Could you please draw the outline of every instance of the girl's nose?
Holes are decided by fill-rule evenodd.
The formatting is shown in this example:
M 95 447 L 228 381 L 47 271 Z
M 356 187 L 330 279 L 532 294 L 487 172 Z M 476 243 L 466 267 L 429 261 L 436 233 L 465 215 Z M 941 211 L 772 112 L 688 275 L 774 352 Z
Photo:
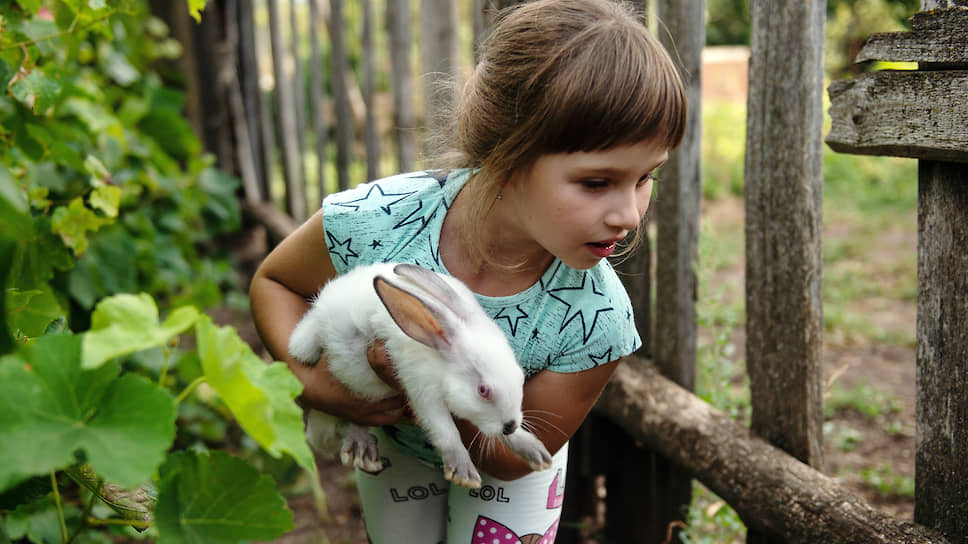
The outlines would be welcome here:
M 644 214 L 644 210 L 640 212 L 639 203 L 634 194 L 632 195 L 624 194 L 617 198 L 613 206 L 606 217 L 606 223 L 611 227 L 620 228 L 626 231 L 630 231 L 638 226 Z

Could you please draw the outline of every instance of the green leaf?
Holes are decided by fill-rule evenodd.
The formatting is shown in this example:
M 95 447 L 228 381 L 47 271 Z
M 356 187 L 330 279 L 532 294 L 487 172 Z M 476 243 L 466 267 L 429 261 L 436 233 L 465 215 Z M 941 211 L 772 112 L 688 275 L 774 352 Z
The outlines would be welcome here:
M 12 95 L 25 106 L 29 108 L 36 113 L 43 114 L 56 102 L 62 91 L 63 85 L 57 80 L 46 76 L 38 71 L 34 71 L 22 79 L 12 84 L 9 88 Z
M 196 325 L 199 357 L 208 383 L 218 393 L 242 427 L 270 454 L 277 457 L 287 451 L 305 470 L 314 471 L 313 457 L 305 439 L 301 410 L 294 400 L 302 390 L 302 385 L 283 363 L 265 364 L 238 335 L 232 327 L 216 327 L 208 316 L 202 316 Z
M 89 204 L 94 208 L 103 212 L 105 216 L 112 218 L 117 217 L 122 194 L 121 188 L 113 185 L 100 185 L 94 189 L 89 197 Z
M 106 365 L 94 370 L 83 370 L 80 365 L 81 337 L 70 335 L 41 337 L 15 354 L 0 357 L 0 476 L 0 492 L 31 476 L 48 473 L 74 463 L 76 451 L 105 479 L 126 487 L 133 487 L 151 476 L 163 459 L 174 438 L 175 407 L 167 392 L 139 376 L 125 375 L 118 378 L 118 365 Z
M 34 14 L 39 10 L 41 4 L 41 0 L 17 0 L 17 2 L 25 11 L 29 13 Z
M 121 294 L 105 299 L 99 303 L 92 314 L 91 330 L 84 335 L 82 358 L 84 368 L 95 368 L 116 357 L 163 345 L 173 337 L 183 332 L 193 325 L 199 316 L 198 310 L 193 307 L 187 306 L 174 310 L 162 324 L 159 320 L 158 308 L 150 295 L 144 294 L 137 295 Z
M 71 297 L 86 310 L 91 310 L 98 301 L 109 296 L 121 293 L 131 293 L 139 290 L 137 258 L 137 245 L 134 237 L 120 225 L 114 224 L 103 229 L 93 238 L 85 254 L 76 261 L 76 265 L 67 274 L 68 291 Z
M 8 308 L 7 295 L 8 291 L 6 287 L 8 275 L 11 267 L 5 266 L 0 269 L 0 354 L 5 354 L 13 351 L 16 347 L 16 342 L 11 334 L 10 327 L 7 321 L 9 316 L 7 308 Z M 7 264 L 13 260 L 13 256 L 16 250 L 16 244 L 11 240 L 0 238 L 0 259 Z
M 65 312 L 50 287 L 44 286 L 38 289 L 24 290 L 9 287 L 6 291 L 7 301 L 7 312 L 10 320 L 9 325 L 12 329 L 29 338 L 35 338 L 43 335 L 53 321 L 63 317 Z
M 159 494 L 155 512 L 156 525 L 159 533 L 159 544 L 209 544 L 232 543 L 249 540 L 272 540 L 293 528 L 293 517 L 271 478 L 261 474 L 249 464 L 220 451 L 214 451 L 208 454 L 188 451 L 180 451 L 171 455 L 166 463 L 161 467 L 159 477 Z
M 71 248 L 78 255 L 82 255 L 88 247 L 88 232 L 95 232 L 105 225 L 112 223 L 113 219 L 98 216 L 95 212 L 86 207 L 81 196 L 71 200 L 70 205 L 58 207 L 53 214 L 51 224 L 52 230 L 61 237 L 65 245 Z
M 204 10 L 207 0 L 187 0 L 189 12 L 192 17 L 198 22 L 202 21 L 201 20 L 201 11 Z
M 11 176 L 5 165 L 0 164 L 0 231 L 14 240 L 22 239 L 30 235 L 32 228 L 32 223 L 28 214 L 29 209 L 25 192 L 14 180 Z

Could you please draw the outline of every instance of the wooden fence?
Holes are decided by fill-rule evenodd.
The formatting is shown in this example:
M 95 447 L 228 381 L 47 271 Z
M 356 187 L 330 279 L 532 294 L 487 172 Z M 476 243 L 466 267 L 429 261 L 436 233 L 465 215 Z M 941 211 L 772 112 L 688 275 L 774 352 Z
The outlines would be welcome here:
M 876 72 L 830 86 L 834 127 L 826 141 L 837 151 L 911 156 L 922 159 L 919 177 L 917 483 L 915 525 L 888 517 L 815 470 L 822 463 L 821 266 L 822 154 L 822 58 L 825 0 L 751 0 L 752 27 L 746 157 L 747 356 L 753 412 L 751 430 L 742 427 L 691 394 L 695 373 L 701 113 L 700 90 L 705 1 L 639 0 L 655 6 L 658 33 L 679 64 L 687 81 L 690 106 L 687 137 L 665 168 L 659 196 L 655 247 L 622 264 L 645 347 L 618 371 L 589 420 L 572 442 L 566 521 L 580 520 L 593 506 L 596 482 L 604 475 L 607 487 L 607 538 L 614 541 L 663 542 L 672 537 L 689 499 L 694 476 L 731 504 L 749 528 L 748 542 L 968 542 L 968 291 L 968 94 L 967 0 L 925 1 L 910 33 L 873 37 L 861 57 L 919 61 L 917 72 Z M 189 24 L 183 1 L 152 3 L 189 52 L 182 67 L 188 75 L 188 114 L 222 167 L 242 177 L 246 215 L 278 240 L 317 207 L 324 192 L 417 166 L 421 145 L 417 135 L 432 127 L 454 96 L 435 94 L 430 72 L 460 78 L 460 58 L 473 59 L 473 51 L 457 52 L 456 18 L 473 17 L 474 43 L 485 31 L 490 13 L 503 2 L 482 0 L 290 1 L 211 0 L 200 25 Z M 265 13 L 269 35 L 257 34 L 254 21 Z M 558 542 L 577 542 L 577 532 L 562 529 Z M 651 301 L 650 269 L 656 268 L 657 298 Z M 389 81 L 389 96 L 376 90 L 380 80 Z M 272 71 L 271 93 L 261 84 Z

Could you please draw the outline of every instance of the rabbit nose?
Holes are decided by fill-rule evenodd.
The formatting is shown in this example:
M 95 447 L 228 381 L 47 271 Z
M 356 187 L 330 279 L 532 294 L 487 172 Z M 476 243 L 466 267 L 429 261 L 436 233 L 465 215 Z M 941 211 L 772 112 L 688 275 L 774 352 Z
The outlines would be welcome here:
M 508 435 L 513 434 L 516 430 L 518 425 L 516 421 L 511 420 L 503 424 L 503 431 L 502 431 L 504 435 Z

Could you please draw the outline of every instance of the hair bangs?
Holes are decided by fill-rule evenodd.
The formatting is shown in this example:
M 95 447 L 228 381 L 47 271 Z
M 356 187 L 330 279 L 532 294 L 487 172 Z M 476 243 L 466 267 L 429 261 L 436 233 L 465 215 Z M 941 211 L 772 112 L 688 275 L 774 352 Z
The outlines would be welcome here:
M 644 47 L 642 36 L 632 36 L 632 32 L 639 32 L 654 40 L 645 27 L 632 29 L 604 21 L 574 39 L 555 60 L 556 66 L 548 68 L 559 73 L 542 92 L 541 115 L 535 117 L 543 120 L 532 134 L 538 139 L 541 153 L 595 151 L 657 138 L 671 149 L 678 146 L 682 139 L 686 124 L 686 99 L 678 71 L 666 55 L 655 54 L 655 49 Z

